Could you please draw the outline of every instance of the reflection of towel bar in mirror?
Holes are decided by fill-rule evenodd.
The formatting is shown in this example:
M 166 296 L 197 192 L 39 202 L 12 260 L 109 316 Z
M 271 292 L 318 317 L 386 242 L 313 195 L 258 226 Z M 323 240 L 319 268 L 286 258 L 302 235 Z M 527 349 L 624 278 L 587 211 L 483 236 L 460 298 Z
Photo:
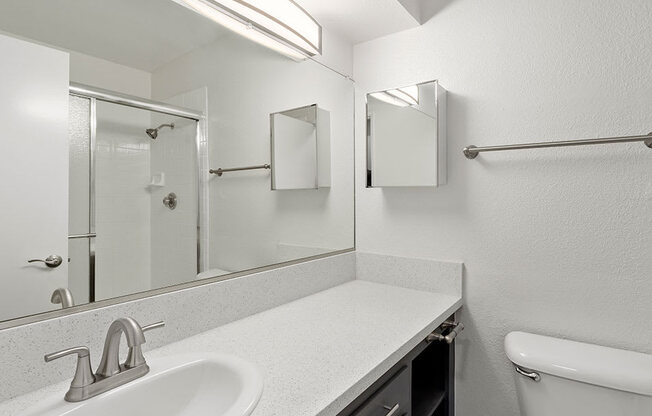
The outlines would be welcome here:
M 78 234 L 70 235 L 69 234 L 68 239 L 75 239 L 92 238 L 96 237 L 96 233 L 87 233 L 85 234 Z
M 271 165 L 269 164 L 265 164 L 261 165 L 249 166 L 244 167 L 230 168 L 219 168 L 215 170 L 210 168 L 209 173 L 211 174 L 215 174 L 218 176 L 222 176 L 222 174 L 226 172 L 241 171 L 249 170 L 264 169 L 271 169 Z

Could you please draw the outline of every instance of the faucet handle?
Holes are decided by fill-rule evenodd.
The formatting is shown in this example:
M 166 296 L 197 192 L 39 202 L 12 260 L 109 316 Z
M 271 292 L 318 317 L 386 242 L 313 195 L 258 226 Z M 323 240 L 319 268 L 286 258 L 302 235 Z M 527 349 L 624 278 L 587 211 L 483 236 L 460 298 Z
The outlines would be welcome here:
M 45 362 L 50 362 L 68 355 L 77 354 L 77 364 L 75 374 L 71 383 L 71 387 L 85 387 L 93 383 L 95 379 L 91 369 L 90 356 L 90 352 L 88 347 L 81 346 L 67 349 L 45 355 L 44 358 Z
M 142 349 L 141 345 L 136 345 L 138 346 L 130 347 L 129 349 L 127 358 L 124 364 L 126 368 L 133 368 L 146 363 L 145 359 L 142 353 Z M 160 321 L 155 323 L 141 327 L 141 330 L 144 332 L 154 329 L 161 328 L 165 326 L 165 321 Z
M 150 330 L 155 329 L 161 328 L 165 326 L 165 322 L 164 321 L 160 321 L 158 322 L 141 327 L 142 331 L 145 332 Z

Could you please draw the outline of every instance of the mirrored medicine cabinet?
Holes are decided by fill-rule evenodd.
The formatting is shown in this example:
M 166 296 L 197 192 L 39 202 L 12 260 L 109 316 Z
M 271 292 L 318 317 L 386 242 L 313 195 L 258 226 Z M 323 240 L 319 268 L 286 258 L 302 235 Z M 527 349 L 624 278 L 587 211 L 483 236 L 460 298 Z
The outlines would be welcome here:
M 367 142 L 367 187 L 429 187 L 434 188 L 445 184 L 447 180 L 446 155 L 446 91 L 436 80 L 413 85 L 369 93 L 366 97 Z
M 330 142 L 330 113 L 315 104 L 299 108 L 271 114 L 270 118 L 271 132 L 272 178 L 271 182 L 273 190 L 314 189 L 330 187 L 331 179 Z

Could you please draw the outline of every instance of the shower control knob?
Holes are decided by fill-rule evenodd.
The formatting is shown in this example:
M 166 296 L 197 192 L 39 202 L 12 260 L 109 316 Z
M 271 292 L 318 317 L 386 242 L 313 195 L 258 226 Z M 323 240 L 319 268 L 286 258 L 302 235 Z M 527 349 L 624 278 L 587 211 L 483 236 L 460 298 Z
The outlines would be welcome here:
M 46 266 L 50 268 L 55 268 L 61 265 L 63 261 L 62 257 L 58 255 L 51 255 L 44 259 L 45 260 L 39 259 L 34 259 L 28 260 L 28 263 L 41 262 L 45 263 Z
M 163 199 L 163 204 L 171 210 L 175 209 L 177 205 L 177 197 L 175 193 L 171 192 Z

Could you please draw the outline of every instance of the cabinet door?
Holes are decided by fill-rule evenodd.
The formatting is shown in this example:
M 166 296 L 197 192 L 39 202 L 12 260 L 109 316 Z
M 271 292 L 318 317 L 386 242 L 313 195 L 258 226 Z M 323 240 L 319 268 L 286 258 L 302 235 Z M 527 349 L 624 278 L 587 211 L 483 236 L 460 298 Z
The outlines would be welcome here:
M 2 184 L 2 204 L 0 208 L 0 288 L 6 301 L 0 302 L 0 321 L 53 309 L 58 306 L 50 303 L 50 295 L 57 287 L 67 287 L 68 251 L 68 112 L 69 62 L 67 53 L 0 34 L 0 127 L 0 180 Z M 27 263 L 31 259 L 44 259 L 51 255 L 61 256 L 63 262 L 56 268 L 47 267 L 43 262 Z
M 394 376 L 369 398 L 370 399 L 354 412 L 351 416 L 410 416 L 410 369 L 406 366 L 400 369 L 398 373 Z

